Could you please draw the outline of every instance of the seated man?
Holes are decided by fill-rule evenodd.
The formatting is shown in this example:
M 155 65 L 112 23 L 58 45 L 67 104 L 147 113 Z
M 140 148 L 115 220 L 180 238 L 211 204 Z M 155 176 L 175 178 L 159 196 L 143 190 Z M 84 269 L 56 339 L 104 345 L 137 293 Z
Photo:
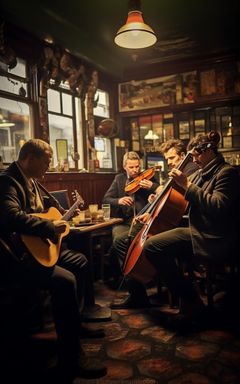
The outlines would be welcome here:
M 120 238 L 124 237 L 127 242 L 130 229 L 134 216 L 140 212 L 147 203 L 149 195 L 153 193 L 159 185 L 159 184 L 154 177 L 149 180 L 145 179 L 139 182 L 140 188 L 134 193 L 130 195 L 125 192 L 126 185 L 137 177 L 140 172 L 140 156 L 135 152 L 126 152 L 123 158 L 123 168 L 125 172 L 118 174 L 105 194 L 103 199 L 103 203 L 107 203 L 111 205 L 111 209 L 113 213 L 113 216 L 123 218 L 123 223 L 114 226 L 112 231 L 113 243 L 111 251 L 110 260 L 112 267 L 112 274 L 117 280 L 117 285 L 119 276 L 121 276 L 121 271 L 118 257 L 115 253 L 115 242 Z
M 170 173 L 175 183 L 179 185 L 184 192 L 184 197 L 189 203 L 189 226 L 171 229 L 153 236 L 146 240 L 143 250 L 147 259 L 151 262 L 165 282 L 168 288 L 180 295 L 181 306 L 179 319 L 189 322 L 197 320 L 205 308 L 192 282 L 182 274 L 177 262 L 178 258 L 186 263 L 197 264 L 203 260 L 217 263 L 232 257 L 237 247 L 239 234 L 238 225 L 240 206 L 240 182 L 237 170 L 225 162 L 224 158 L 217 148 L 220 138 L 218 133 L 213 131 L 207 134 L 199 134 L 191 140 L 188 147 L 192 154 L 194 162 L 199 166 L 200 170 L 192 175 L 190 179 L 179 169 L 173 168 Z M 146 215 L 138 220 L 143 221 L 147 220 Z
M 112 309 L 125 308 L 132 308 L 148 306 L 150 305 L 147 295 L 145 286 L 139 282 L 132 278 L 126 278 L 128 289 L 130 294 L 128 298 L 121 303 L 112 303 L 111 306 Z M 168 164 L 169 168 L 177 167 L 180 163 L 185 157 L 186 153 L 186 149 L 184 143 L 180 140 L 174 139 L 170 139 L 162 144 L 161 149 Z M 129 243 L 127 239 L 126 232 L 122 232 L 115 240 L 113 244 L 113 251 L 120 261 L 122 265 L 126 255 L 129 245 Z M 185 168 L 186 174 L 190 174 L 194 172 L 199 167 L 191 161 L 186 164 Z M 141 227 L 140 222 L 134 226 L 132 233 L 132 238 L 137 234 Z M 161 185 L 156 189 L 156 193 L 160 193 L 164 187 Z M 152 201 L 155 195 L 150 195 L 148 200 Z
M 43 265 L 29 253 L 21 251 L 22 245 L 21 240 L 18 244 L 12 235 L 16 233 L 19 237 L 23 235 L 33 235 L 43 239 L 48 239 L 55 243 L 66 228 L 66 222 L 62 220 L 52 220 L 35 216 L 31 214 L 44 211 L 44 205 L 37 180 L 43 177 L 48 168 L 52 158 L 53 152 L 49 144 L 39 139 L 33 139 L 28 141 L 21 147 L 17 161 L 12 163 L 5 171 L 0 174 L 0 219 L 1 239 L 14 251 L 15 259 L 11 258 L 9 253 L 2 257 L 0 269 L 1 279 L 6 279 L 8 283 L 16 282 L 29 289 L 48 289 L 51 295 L 53 315 L 58 339 L 58 367 L 65 374 L 72 377 L 76 376 L 92 378 L 106 375 L 106 368 L 98 361 L 92 361 L 86 357 L 80 343 L 80 338 L 86 336 L 91 337 L 90 332 L 81 325 L 81 316 L 80 311 L 83 305 L 85 280 L 89 272 L 87 259 L 83 254 L 68 249 L 63 242 L 57 263 L 49 268 Z M 63 210 L 59 205 L 58 209 Z

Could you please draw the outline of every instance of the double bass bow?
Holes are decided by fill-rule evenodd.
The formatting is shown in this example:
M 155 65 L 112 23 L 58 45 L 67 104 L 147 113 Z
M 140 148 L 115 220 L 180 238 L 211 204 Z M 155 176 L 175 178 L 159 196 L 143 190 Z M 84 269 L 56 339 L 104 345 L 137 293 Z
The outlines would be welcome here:
M 135 237 L 133 239 L 129 247 L 123 266 L 123 276 L 130 276 L 143 283 L 151 281 L 156 274 L 156 270 L 146 258 L 142 251 L 147 238 L 155 234 L 160 233 L 175 228 L 179 223 L 189 203 L 185 199 L 182 193 L 175 188 L 173 178 L 170 177 L 160 194 L 139 213 L 137 217 L 141 215 L 144 211 L 149 213 L 149 217 Z M 186 165 L 192 158 L 191 152 L 189 151 L 176 169 L 183 170 Z

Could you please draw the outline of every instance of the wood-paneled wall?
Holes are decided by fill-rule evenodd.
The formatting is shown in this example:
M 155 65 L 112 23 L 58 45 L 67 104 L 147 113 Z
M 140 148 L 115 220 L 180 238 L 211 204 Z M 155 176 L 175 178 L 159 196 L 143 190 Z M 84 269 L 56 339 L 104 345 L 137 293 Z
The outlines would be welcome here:
M 103 197 L 108 188 L 111 184 L 115 176 L 115 173 L 84 173 L 72 172 L 64 173 L 49 172 L 45 176 L 41 183 L 47 188 L 49 192 L 57 190 L 67 189 L 69 193 L 69 199 L 72 204 L 72 200 L 71 191 L 77 190 L 82 197 L 85 202 L 85 207 L 86 209 L 90 203 L 96 203 L 101 206 Z

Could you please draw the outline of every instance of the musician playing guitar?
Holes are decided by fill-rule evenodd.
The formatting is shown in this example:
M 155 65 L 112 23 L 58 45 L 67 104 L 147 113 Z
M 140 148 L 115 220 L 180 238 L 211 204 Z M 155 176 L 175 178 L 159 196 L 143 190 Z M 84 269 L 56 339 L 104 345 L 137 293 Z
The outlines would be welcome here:
M 1 246 L 0 268 L 1 278 L 10 283 L 18 283 L 28 288 L 49 289 L 52 301 L 52 309 L 58 340 L 58 369 L 69 377 L 99 377 L 106 374 L 106 368 L 98 361 L 89 359 L 85 356 L 80 344 L 81 337 L 92 337 L 90 330 L 81 326 L 81 312 L 84 302 L 84 292 L 85 280 L 89 275 L 88 263 L 85 255 L 67 248 L 64 239 L 59 247 L 59 253 L 54 261 L 50 261 L 41 254 L 40 262 L 27 250 L 21 253 L 22 245 L 11 242 L 13 233 L 18 233 L 23 241 L 32 237 L 34 246 L 34 239 L 40 239 L 47 247 L 58 243 L 59 239 L 64 233 L 68 225 L 61 216 L 65 211 L 58 205 L 54 212 L 59 212 L 53 219 L 41 216 L 45 208 L 37 180 L 41 179 L 47 170 L 52 159 L 53 151 L 49 144 L 39 139 L 33 139 L 28 141 L 21 147 L 17 161 L 13 162 L 5 171 L 0 174 L 0 217 L 1 245 L 6 243 L 6 248 L 11 247 L 4 255 Z M 95 337 L 104 336 L 101 331 L 95 333 Z

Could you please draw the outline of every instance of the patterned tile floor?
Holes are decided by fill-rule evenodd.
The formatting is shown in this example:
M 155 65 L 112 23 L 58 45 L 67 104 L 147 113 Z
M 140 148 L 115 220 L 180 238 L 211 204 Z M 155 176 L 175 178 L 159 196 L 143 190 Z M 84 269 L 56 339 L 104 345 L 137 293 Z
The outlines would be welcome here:
M 112 320 L 99 323 L 87 323 L 92 328 L 104 327 L 106 335 L 104 339 L 83 339 L 83 348 L 89 356 L 98 357 L 108 366 L 108 374 L 103 378 L 96 380 L 75 379 L 74 384 L 110 384 L 114 383 L 137 384 L 236 384 L 240 384 L 240 346 L 239 317 L 236 312 L 236 305 L 222 307 L 218 304 L 218 309 L 212 313 L 207 322 L 202 326 L 196 324 L 191 328 L 178 330 L 166 326 L 164 319 L 166 314 L 173 316 L 176 310 L 172 310 L 167 306 L 136 310 L 112 310 Z M 30 365 L 35 373 L 32 383 L 53 383 L 51 376 L 51 370 L 55 360 L 55 350 L 56 336 L 53 329 L 45 332 L 35 334 L 32 339 L 31 346 L 25 356 L 21 356 L 19 365 L 25 364 L 26 370 Z M 125 297 L 126 292 L 122 291 L 117 292 L 110 289 L 104 283 L 97 282 L 95 287 L 97 304 L 108 305 L 115 298 Z M 10 381 L 3 381 L 4 384 L 10 383 Z M 14 353 L 19 354 L 18 349 Z M 21 369 L 18 367 L 12 369 Z M 154 292 L 150 290 L 150 294 Z

